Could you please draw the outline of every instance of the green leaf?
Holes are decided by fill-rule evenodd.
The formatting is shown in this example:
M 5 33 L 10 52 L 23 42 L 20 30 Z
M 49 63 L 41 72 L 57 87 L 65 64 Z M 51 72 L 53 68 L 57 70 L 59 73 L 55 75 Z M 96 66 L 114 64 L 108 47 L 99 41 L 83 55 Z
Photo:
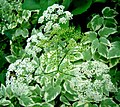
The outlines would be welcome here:
M 119 101 L 120 103 L 120 89 L 119 89 L 115 97 L 115 99 Z
M 27 107 L 54 107 L 52 104 L 48 103 L 34 103 L 36 104 L 32 104 Z
M 27 106 L 31 104 L 34 104 L 33 100 L 31 100 L 33 99 L 25 95 L 22 95 L 21 97 L 20 95 L 19 102 L 22 106 Z
M 106 99 L 102 101 L 100 105 L 100 107 L 109 107 L 107 106 L 112 107 L 120 107 L 111 99 Z
M 92 19 L 90 23 L 91 23 L 91 26 L 94 31 L 99 30 L 102 25 L 104 21 L 104 19 L 98 15 L 95 15 Z
M 92 54 L 95 53 L 99 45 L 99 41 L 96 37 L 95 41 L 94 39 L 91 45 L 91 50 Z
M 48 103 L 45 103 L 41 104 L 41 107 L 54 107 L 52 104 Z
M 108 46 L 110 46 L 111 45 L 109 40 L 104 37 L 100 37 L 100 39 L 99 39 L 101 44 Z
M 66 92 L 64 95 L 69 101 L 77 101 L 79 99 L 77 93 L 76 95 L 74 94 L 70 94 Z
M 63 96 L 63 95 L 61 96 L 60 97 L 60 101 L 67 105 L 70 105 L 69 101 L 66 99 L 67 98 Z
M 91 42 L 97 38 L 97 33 L 93 31 L 89 31 L 84 33 L 86 34 L 84 35 L 88 36 L 89 41 Z
M 111 43 L 111 46 L 108 52 L 108 57 L 107 55 L 108 59 L 115 58 L 116 58 L 120 57 L 120 41 L 116 41 L 116 42 Z
M 49 73 L 53 72 L 57 70 L 57 66 L 52 64 L 53 63 L 49 64 L 46 66 L 45 72 L 44 70 L 45 73 Z
M 105 18 L 104 21 L 104 26 L 108 27 L 109 28 L 117 28 L 117 24 L 118 24 L 116 20 L 114 19 L 116 18 Z
M 105 7 L 102 11 L 103 16 L 106 18 L 114 17 L 118 14 L 114 9 L 110 9 L 110 7 Z
M 53 100 L 60 94 L 61 90 L 61 86 L 57 85 L 59 86 L 49 88 L 45 93 L 44 96 L 45 101 L 48 102 L 49 102 Z
M 14 63 L 17 59 L 15 56 L 11 55 L 10 55 L 6 57 L 5 57 L 8 62 L 10 63 Z
M 6 100 L 5 98 L 1 99 L 0 100 L 0 105 L 5 106 L 6 106 L 10 105 L 11 101 L 10 100 Z
M 28 30 L 26 28 L 20 29 L 20 28 L 16 30 L 15 35 L 16 36 L 20 36 L 21 34 L 24 38 L 28 37 Z
M 76 91 L 71 88 L 70 84 L 73 84 L 69 82 L 71 81 L 66 81 L 63 85 L 63 86 L 65 90 L 66 91 L 71 94 L 76 94 Z
M 114 28 L 103 27 L 103 28 L 98 31 L 98 34 L 102 37 L 106 37 L 106 39 L 109 35 L 114 34 L 118 31 Z
M 62 5 L 65 6 L 65 9 L 68 9 L 70 5 L 70 2 L 71 4 L 72 0 L 63 0 L 63 1 Z
M 106 58 L 107 56 L 108 50 L 107 46 L 100 43 L 98 47 L 98 53 L 102 56 Z
M 79 2 L 77 3 L 75 2 L 76 5 L 79 4 L 79 7 L 78 7 L 71 12 L 74 16 L 75 15 L 81 14 L 86 11 L 87 11 L 88 7 L 89 9 L 92 3 L 92 0 L 81 0 L 76 2 Z
M 3 96 L 6 97 L 6 88 L 2 83 L 1 85 L 1 91 Z
M 83 55 L 84 60 L 88 60 L 86 61 L 91 60 L 92 56 L 91 54 L 91 50 L 89 49 L 88 49 L 82 53 Z
M 32 10 L 41 9 L 40 2 L 40 0 L 24 0 L 24 2 L 22 6 L 23 9 Z
M 110 63 L 109 64 L 110 68 L 114 67 L 115 66 L 119 63 L 119 59 L 117 58 L 112 58 L 111 60 L 110 58 Z

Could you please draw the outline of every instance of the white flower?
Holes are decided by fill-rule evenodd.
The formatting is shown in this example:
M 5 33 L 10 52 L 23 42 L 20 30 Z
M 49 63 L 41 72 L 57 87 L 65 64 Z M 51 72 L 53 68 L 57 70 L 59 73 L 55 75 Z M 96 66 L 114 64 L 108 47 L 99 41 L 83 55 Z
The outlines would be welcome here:
M 52 28 L 56 30 L 57 28 L 57 30 L 62 28 L 60 26 L 58 23 L 55 23 L 55 25 L 54 23 L 52 27 L 54 27 Z
M 42 16 L 38 19 L 38 23 L 43 23 L 44 21 L 44 16 Z
M 47 9 L 49 13 L 50 13 L 54 12 L 54 8 L 51 6 L 52 7 L 48 7 Z
M 59 19 L 59 23 L 66 24 L 67 21 L 65 17 L 63 17 Z
M 51 14 L 51 20 L 56 21 L 58 19 L 58 15 L 56 14 Z
M 44 27 L 44 32 L 48 33 L 51 29 L 52 27 L 52 23 L 53 25 L 52 21 L 48 21 L 46 24 L 45 29 Z
M 59 8 L 63 10 L 64 10 L 65 7 L 62 5 L 60 5 Z
M 63 12 L 65 13 L 65 16 L 67 20 L 68 20 L 72 19 L 73 15 L 68 11 Z
M 59 8 L 59 5 L 58 4 L 54 4 L 50 7 L 54 10 L 57 8 Z
M 59 9 L 58 8 L 57 13 L 58 15 L 62 15 L 63 14 L 63 10 Z

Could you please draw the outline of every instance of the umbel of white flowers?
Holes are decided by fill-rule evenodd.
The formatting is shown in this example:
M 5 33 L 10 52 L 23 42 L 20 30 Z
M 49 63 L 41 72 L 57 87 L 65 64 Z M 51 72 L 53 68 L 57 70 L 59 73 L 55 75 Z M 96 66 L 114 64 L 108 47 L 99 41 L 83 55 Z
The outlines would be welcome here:
M 42 16 L 38 19 L 38 23 L 39 23 L 43 24 L 43 28 L 45 33 L 50 33 L 52 29 L 53 30 L 61 29 L 61 25 L 60 27 L 61 24 L 65 24 L 69 22 L 69 20 L 71 20 L 73 15 L 68 11 L 64 11 L 64 9 L 65 7 L 61 5 L 55 4 L 51 6 L 47 8 L 48 9 L 44 11 Z M 25 51 L 29 54 L 33 56 L 37 56 L 35 55 L 41 51 L 41 48 L 39 46 L 41 40 L 49 39 L 48 38 L 44 36 L 46 35 L 42 33 L 44 32 L 37 32 L 29 38 L 27 40 L 27 44 L 25 48 Z
M 73 15 L 68 11 L 64 11 L 64 8 L 66 8 L 62 5 L 55 4 L 47 8 L 47 10 L 43 12 L 43 15 L 38 19 L 38 23 L 44 24 L 45 25 L 44 30 L 44 32 L 48 33 L 49 32 L 51 31 L 49 30 L 56 29 L 60 29 L 60 24 L 66 24 L 71 18 L 72 20 Z

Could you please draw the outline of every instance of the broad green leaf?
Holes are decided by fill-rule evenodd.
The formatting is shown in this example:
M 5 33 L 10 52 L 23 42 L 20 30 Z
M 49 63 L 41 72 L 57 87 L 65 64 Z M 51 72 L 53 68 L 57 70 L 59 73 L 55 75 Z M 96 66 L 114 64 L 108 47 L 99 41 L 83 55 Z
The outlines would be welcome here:
M 85 35 L 88 36 L 89 41 L 91 42 L 97 38 L 97 33 L 93 31 L 88 31 L 90 32 L 85 32 Z
M 92 54 L 95 53 L 99 45 L 99 41 L 100 40 L 97 39 L 93 40 L 93 41 L 91 45 L 91 50 Z
M 106 18 L 114 17 L 118 14 L 114 9 L 110 9 L 110 7 L 105 7 L 102 11 L 103 16 Z
M 117 28 L 117 24 L 118 24 L 116 20 L 114 19 L 116 18 L 105 18 L 104 21 L 104 26 L 108 27 L 109 28 Z
M 64 97 L 62 94 L 60 97 L 60 101 L 67 105 L 70 105 L 69 101 L 65 98 L 67 97 Z
M 86 61 L 91 60 L 92 56 L 91 54 L 91 50 L 89 49 L 88 49 L 82 53 L 83 55 L 84 60 L 88 60 Z
M 106 38 L 110 36 L 108 35 L 114 34 L 118 31 L 114 28 L 103 27 L 103 28 L 98 31 L 98 34 L 102 37 L 106 37 Z
M 48 103 L 34 103 L 36 104 L 32 104 L 27 107 L 54 107 L 52 104 Z
M 110 58 L 110 63 L 109 64 L 110 68 L 114 67 L 115 66 L 119 63 L 119 59 L 117 58 L 112 58 L 111 60 Z
M 103 100 L 100 105 L 100 107 L 120 107 L 111 99 L 105 99 L 107 100 Z
M 115 97 L 115 99 L 119 101 L 120 103 L 120 89 L 119 89 Z
M 25 95 L 22 95 L 21 97 L 20 95 L 19 102 L 22 106 L 27 106 L 31 104 L 34 104 L 33 100 L 31 100 L 33 99 Z
M 37 102 L 42 103 L 42 98 L 40 96 L 34 95 L 35 96 L 31 96 L 31 97 L 34 102 L 35 103 L 39 103 Z
M 57 85 L 59 86 L 49 88 L 45 93 L 44 96 L 45 101 L 48 102 L 49 102 L 53 100 L 60 94 L 61 90 L 61 86 Z
M 0 88 L 1 88 L 2 95 L 5 97 L 6 97 L 6 88 L 2 83 Z
M 73 10 L 71 13 L 74 15 L 82 14 L 83 12 L 87 11 L 88 8 L 90 8 L 91 5 L 92 4 L 92 0 L 87 0 L 88 1 L 80 0 L 80 1 L 77 1 L 77 4 L 76 1 L 73 2 L 76 4 L 77 8 Z M 77 6 L 77 5 L 79 5 Z M 79 6 L 79 7 L 78 7 Z
M 78 102 L 74 102 L 72 105 L 72 107 L 84 107 L 84 104 L 86 103 L 79 101 Z
M 100 37 L 100 39 L 99 39 L 101 44 L 108 46 L 110 46 L 111 45 L 109 40 L 104 37 Z
M 115 58 L 116 58 L 120 57 L 120 42 L 118 41 L 111 43 L 111 46 L 108 52 L 108 57 L 107 55 L 108 59 Z
M 40 0 L 24 0 L 24 2 L 22 6 L 23 9 L 32 10 L 41 9 L 40 2 Z
M 49 73 L 53 72 L 57 70 L 57 66 L 52 64 L 48 64 L 46 67 L 45 71 L 43 72 L 48 73 Z
M 76 95 L 72 94 L 70 94 L 66 92 L 64 95 L 69 101 L 75 101 L 79 100 L 77 93 Z
M 94 31 L 99 30 L 102 25 L 104 21 L 104 19 L 98 15 L 95 15 L 92 19 L 90 23 L 91 23 L 91 26 Z
M 14 63 L 17 59 L 15 56 L 11 55 L 10 55 L 6 57 L 5 57 L 8 62 L 10 63 Z
M 16 30 L 15 35 L 16 36 L 23 36 L 24 38 L 28 37 L 28 30 L 26 28 L 20 29 L 20 28 Z
M 40 107 L 53 107 L 55 106 L 49 103 L 44 103 L 40 105 L 42 106 Z
M 70 5 L 70 2 L 71 4 L 72 0 L 63 0 L 63 1 L 62 5 L 65 6 L 65 9 L 68 9 Z
M 0 100 L 0 104 L 2 107 L 5 106 L 9 106 L 11 102 L 10 100 L 6 100 L 5 98 L 1 99 Z
M 71 84 L 73 84 L 69 81 L 66 81 L 63 85 L 63 86 L 65 90 L 66 91 L 71 94 L 76 94 L 76 91 L 72 89 Z
M 107 56 L 108 50 L 107 46 L 100 43 L 98 47 L 98 53 L 102 56 L 106 58 Z
M 0 82 L 1 84 L 5 84 L 6 73 L 4 69 L 1 73 L 0 71 Z

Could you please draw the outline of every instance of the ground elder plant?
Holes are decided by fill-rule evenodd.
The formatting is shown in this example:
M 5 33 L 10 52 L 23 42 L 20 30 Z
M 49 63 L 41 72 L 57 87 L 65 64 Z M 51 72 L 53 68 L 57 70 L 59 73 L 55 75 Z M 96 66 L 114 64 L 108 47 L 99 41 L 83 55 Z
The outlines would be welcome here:
M 18 52 L 16 48 L 14 48 L 12 53 L 17 52 L 22 56 L 16 59 L 14 56 L 9 56 L 5 58 L 10 62 L 6 75 L 6 84 L 4 85 L 2 84 L 0 88 L 0 105 L 3 106 L 18 107 L 22 106 L 27 107 L 56 107 L 54 106 L 61 107 L 82 107 L 86 106 L 91 107 L 102 107 L 107 106 L 116 107 L 120 106 L 114 102 L 112 97 L 110 97 L 110 93 L 118 91 L 117 87 L 112 83 L 111 77 L 109 73 L 110 70 L 108 66 L 102 62 L 94 60 L 85 61 L 83 53 L 88 47 L 82 47 L 82 43 L 78 42 L 83 36 L 80 31 L 75 29 L 75 28 L 68 25 L 70 19 L 72 19 L 72 15 L 69 11 L 64 11 L 64 6 L 55 4 L 48 8 L 38 20 L 41 25 L 39 30 L 33 29 L 32 31 L 32 35 L 26 40 L 26 44 L 25 48 Z M 52 27 L 55 25 L 57 27 Z

